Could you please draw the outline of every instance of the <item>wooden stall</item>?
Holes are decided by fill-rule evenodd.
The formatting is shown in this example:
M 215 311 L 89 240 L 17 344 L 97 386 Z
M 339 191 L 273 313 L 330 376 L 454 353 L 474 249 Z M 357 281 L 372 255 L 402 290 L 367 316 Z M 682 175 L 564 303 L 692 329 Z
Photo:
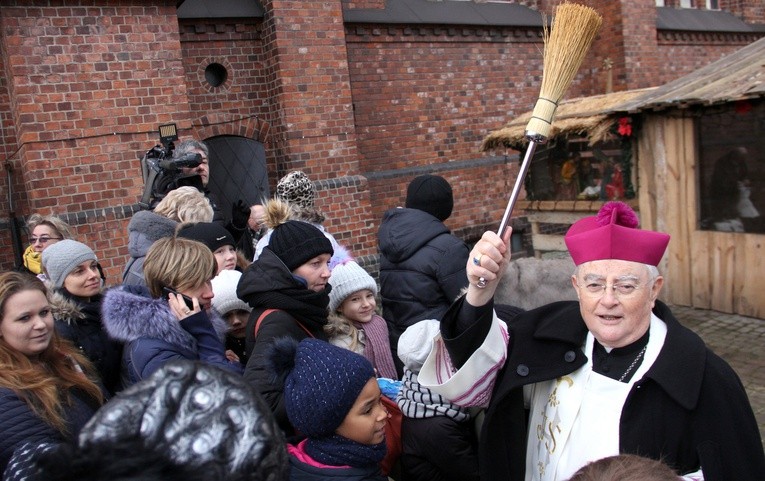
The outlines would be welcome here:
M 622 199 L 638 210 L 642 227 L 670 233 L 672 239 L 660 269 L 667 280 L 662 298 L 669 303 L 765 318 L 765 295 L 761 293 L 765 278 L 765 95 L 765 42 L 764 38 L 693 73 L 660 87 L 571 100 L 561 105 L 552 142 L 586 142 L 588 151 L 594 153 L 605 143 L 621 140 L 622 160 L 629 157 L 631 192 L 625 191 Z M 519 202 L 515 215 L 526 215 L 531 223 L 535 253 L 539 256 L 566 249 L 561 238 L 572 221 L 597 211 L 607 197 L 594 200 L 573 199 L 535 199 L 532 191 L 531 199 Z M 520 118 L 486 137 L 484 149 L 512 148 L 521 151 L 525 148 L 522 136 L 526 121 Z M 619 129 L 628 123 L 630 136 L 620 135 Z M 725 200 L 723 189 L 737 196 L 731 200 Z M 721 189 L 726 182 L 734 185 Z

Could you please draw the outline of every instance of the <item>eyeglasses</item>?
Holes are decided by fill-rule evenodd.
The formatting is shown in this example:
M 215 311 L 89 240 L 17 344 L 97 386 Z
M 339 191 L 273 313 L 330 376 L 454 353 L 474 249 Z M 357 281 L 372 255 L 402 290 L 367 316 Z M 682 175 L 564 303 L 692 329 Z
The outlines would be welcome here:
M 30 240 L 30 244 L 34 244 L 38 243 L 45 244 L 52 240 L 60 240 L 63 238 L 59 237 L 41 236 L 39 237 L 31 237 Z
M 578 284 L 584 294 L 593 299 L 601 298 L 609 287 L 611 288 L 614 296 L 620 299 L 627 299 L 634 295 L 641 287 L 640 285 L 627 282 L 621 282 L 610 285 L 602 283 L 591 282 L 584 285 Z

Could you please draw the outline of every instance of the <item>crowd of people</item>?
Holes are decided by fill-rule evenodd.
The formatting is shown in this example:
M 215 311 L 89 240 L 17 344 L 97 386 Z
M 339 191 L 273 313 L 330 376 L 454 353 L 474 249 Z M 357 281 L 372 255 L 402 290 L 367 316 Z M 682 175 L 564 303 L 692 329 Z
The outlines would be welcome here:
M 455 205 L 451 185 L 442 176 L 416 176 L 408 186 L 405 206 L 388 209 L 379 228 L 380 283 L 324 228 L 314 183 L 302 172 L 294 170 L 278 181 L 275 197 L 253 207 L 235 203 L 227 225 L 206 189 L 210 167 L 204 142 L 186 141 L 176 150 L 177 156 L 196 151 L 204 161 L 187 173 L 195 181 L 171 190 L 153 209 L 136 213 L 128 224 L 129 255 L 120 284 L 107 286 L 96 253 L 59 217 L 34 215 L 28 219 L 29 247 L 17 272 L 0 273 L 0 467 L 7 480 L 167 479 L 443 481 L 669 479 L 703 480 L 756 479 L 765 472 L 761 437 L 745 392 L 735 372 L 680 323 L 658 299 L 664 280 L 658 269 L 670 236 L 638 228 L 637 216 L 624 203 L 607 203 L 598 214 L 572 224 L 565 239 L 575 266 L 570 282 L 578 300 L 554 302 L 531 310 L 495 302 L 495 291 L 510 261 L 509 234 L 486 233 L 471 249 L 444 225 Z

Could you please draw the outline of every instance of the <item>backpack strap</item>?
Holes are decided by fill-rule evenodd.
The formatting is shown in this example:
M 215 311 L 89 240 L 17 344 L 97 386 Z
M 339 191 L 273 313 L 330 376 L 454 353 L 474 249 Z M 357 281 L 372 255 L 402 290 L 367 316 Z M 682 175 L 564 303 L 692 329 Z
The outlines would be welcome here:
M 254 327 L 253 337 L 257 337 L 258 332 L 262 321 L 270 314 L 276 311 L 280 310 L 272 308 L 273 309 L 267 309 L 262 312 L 258 318 Z M 309 337 L 314 338 L 315 336 L 301 323 L 295 318 L 295 321 L 303 330 Z
M 265 317 L 266 317 L 273 312 L 278 311 L 278 309 L 267 309 L 262 312 L 258 318 L 254 327 L 253 336 L 256 338 L 261 324 Z

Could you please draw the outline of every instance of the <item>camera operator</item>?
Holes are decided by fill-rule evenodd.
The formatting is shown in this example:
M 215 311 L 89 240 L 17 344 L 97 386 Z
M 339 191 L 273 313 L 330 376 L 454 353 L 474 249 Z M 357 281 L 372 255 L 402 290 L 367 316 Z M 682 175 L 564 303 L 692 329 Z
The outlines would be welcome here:
M 210 174 L 209 165 L 209 150 L 205 142 L 194 139 L 181 141 L 173 150 L 173 158 L 178 159 L 190 154 L 198 154 L 202 160 L 197 167 L 181 167 L 181 172 L 188 177 L 180 180 L 178 184 L 191 185 L 199 189 L 208 199 L 213 207 L 214 214 L 213 221 L 222 225 L 232 234 L 234 240 L 238 242 L 248 227 L 251 215 L 251 207 L 246 205 L 242 200 L 232 204 L 231 221 L 226 225 L 224 216 L 212 194 L 207 188 Z M 201 188 L 199 181 L 201 179 Z

